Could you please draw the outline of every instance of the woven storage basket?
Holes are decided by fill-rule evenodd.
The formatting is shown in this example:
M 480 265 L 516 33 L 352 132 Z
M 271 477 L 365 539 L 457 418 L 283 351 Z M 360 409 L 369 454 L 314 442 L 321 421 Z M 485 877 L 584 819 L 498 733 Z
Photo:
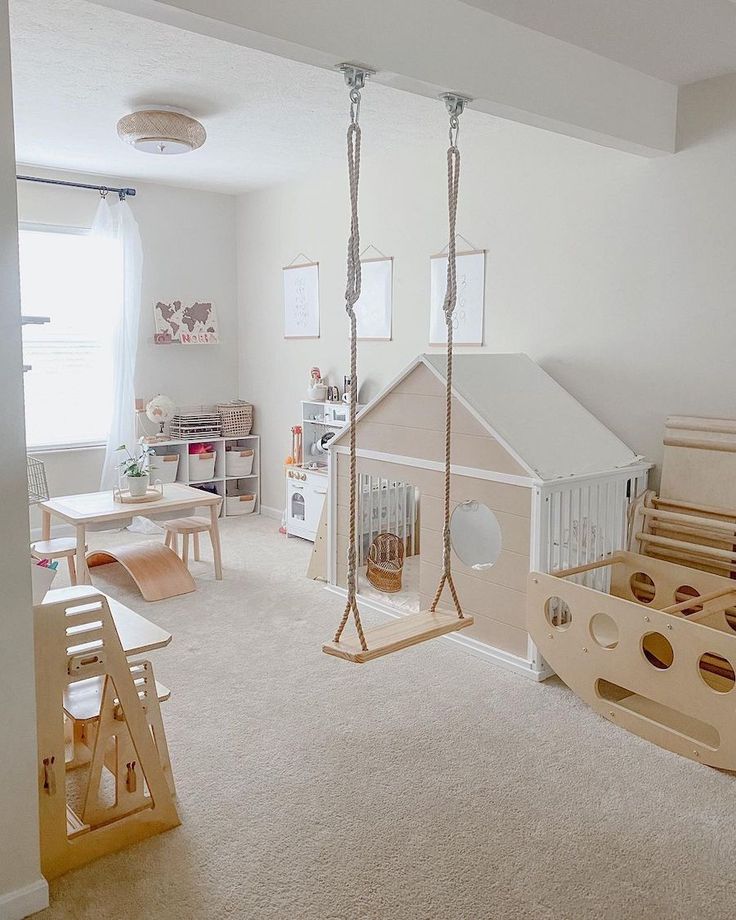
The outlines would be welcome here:
M 402 573 L 404 561 L 404 548 L 403 543 L 396 535 L 388 533 L 382 533 L 375 538 L 369 549 L 366 575 L 369 581 L 375 588 L 383 593 L 398 593 L 402 587 Z
M 221 424 L 221 434 L 225 437 L 239 437 L 249 435 L 252 429 L 253 421 L 253 405 L 243 401 L 234 401 L 229 403 L 218 404 L 217 408 L 220 416 Z

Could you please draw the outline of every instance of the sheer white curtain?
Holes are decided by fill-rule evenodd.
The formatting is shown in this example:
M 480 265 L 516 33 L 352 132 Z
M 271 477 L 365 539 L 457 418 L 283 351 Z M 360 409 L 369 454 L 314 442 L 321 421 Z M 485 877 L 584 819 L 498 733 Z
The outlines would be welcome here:
M 100 487 L 103 491 L 117 484 L 117 466 L 121 456 L 115 452 L 118 446 L 125 444 L 132 450 L 136 440 L 134 402 L 135 398 L 134 382 L 137 352 L 140 311 L 143 255 L 138 225 L 126 200 L 119 200 L 117 196 L 109 195 L 100 200 L 91 232 L 105 245 L 117 247 L 119 253 L 121 297 L 117 303 L 116 315 L 110 318 L 113 331 L 112 354 L 113 397 L 109 431 Z

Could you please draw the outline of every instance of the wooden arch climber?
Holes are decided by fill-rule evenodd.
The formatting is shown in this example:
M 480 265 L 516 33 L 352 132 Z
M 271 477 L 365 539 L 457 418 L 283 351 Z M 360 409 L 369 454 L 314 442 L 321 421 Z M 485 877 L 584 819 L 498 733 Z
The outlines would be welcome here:
M 428 610 L 410 614 L 392 622 L 367 631 L 363 630 L 357 600 L 358 575 L 356 537 L 357 451 L 356 447 L 357 379 L 357 335 L 355 307 L 361 293 L 361 273 L 358 204 L 361 140 L 359 121 L 361 92 L 371 72 L 355 65 L 343 64 L 341 68 L 350 91 L 350 121 L 347 133 L 347 152 L 351 213 L 347 263 L 346 308 L 350 322 L 350 421 L 349 430 L 350 476 L 349 513 L 351 523 L 347 565 L 347 601 L 343 615 L 333 640 L 322 647 L 325 653 L 355 663 L 362 663 L 472 625 L 474 619 L 463 614 L 452 577 L 450 523 L 453 331 L 453 314 L 457 298 L 456 261 L 456 222 L 460 169 L 460 152 L 458 146 L 459 118 L 468 99 L 454 94 L 443 95 L 449 114 L 449 146 L 447 152 L 449 233 L 446 295 L 443 306 L 447 332 L 443 550 L 443 570 L 434 598 Z M 447 585 L 455 608 L 455 614 L 437 611 L 437 606 Z M 357 634 L 354 638 L 343 639 L 343 631 L 352 614 Z

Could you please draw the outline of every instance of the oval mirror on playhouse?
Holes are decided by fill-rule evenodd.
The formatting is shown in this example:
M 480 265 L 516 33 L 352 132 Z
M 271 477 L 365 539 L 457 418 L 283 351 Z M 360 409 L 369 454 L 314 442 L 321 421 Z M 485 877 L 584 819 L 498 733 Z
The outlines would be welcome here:
M 452 546 L 459 559 L 466 565 L 478 570 L 487 569 L 494 565 L 499 558 L 502 548 L 502 537 L 500 525 L 494 513 L 484 504 L 470 499 L 457 506 L 451 516 L 450 527 Z

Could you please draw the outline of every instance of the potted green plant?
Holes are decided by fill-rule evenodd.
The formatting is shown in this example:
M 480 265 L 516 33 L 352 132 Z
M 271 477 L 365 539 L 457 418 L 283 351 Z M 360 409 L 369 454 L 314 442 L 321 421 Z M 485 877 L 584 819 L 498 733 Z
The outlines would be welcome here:
M 151 456 L 155 454 L 154 448 L 141 444 L 136 455 L 132 454 L 125 445 L 118 446 L 117 451 L 125 451 L 127 456 L 119 463 L 120 476 L 125 479 L 131 497 L 139 497 L 145 495 L 150 484 Z

